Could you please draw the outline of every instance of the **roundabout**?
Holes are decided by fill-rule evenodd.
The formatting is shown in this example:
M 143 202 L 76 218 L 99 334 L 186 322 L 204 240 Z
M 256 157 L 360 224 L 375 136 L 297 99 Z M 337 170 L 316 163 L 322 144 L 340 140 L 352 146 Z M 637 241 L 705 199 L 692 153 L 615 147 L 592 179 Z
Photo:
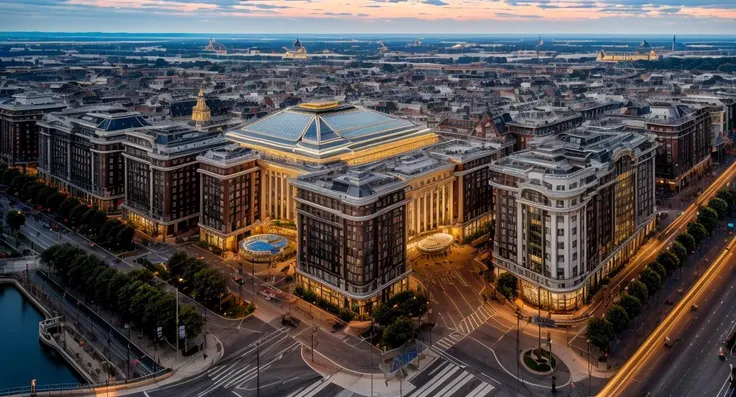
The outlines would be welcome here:
M 424 238 L 417 244 L 417 248 L 424 254 L 433 254 L 445 252 L 452 244 L 454 242 L 454 238 L 452 235 L 445 233 L 435 233 Z
M 266 262 L 277 261 L 285 257 L 291 253 L 293 249 L 287 239 L 281 236 L 274 234 L 262 234 L 249 237 L 240 242 L 239 251 L 240 256 L 244 259 L 251 262 Z

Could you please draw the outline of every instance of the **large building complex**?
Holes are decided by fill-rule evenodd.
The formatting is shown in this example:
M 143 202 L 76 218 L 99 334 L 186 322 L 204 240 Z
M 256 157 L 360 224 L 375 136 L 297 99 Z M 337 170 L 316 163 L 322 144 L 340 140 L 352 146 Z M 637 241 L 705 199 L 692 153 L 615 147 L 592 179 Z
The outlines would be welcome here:
M 152 236 L 164 238 L 169 235 L 175 236 L 180 232 L 196 225 L 200 214 L 199 192 L 200 188 L 199 155 L 209 150 L 225 145 L 226 141 L 221 133 L 204 131 L 181 125 L 141 128 L 126 132 L 125 151 L 122 155 L 125 159 L 125 200 L 123 207 L 127 219 L 141 230 Z
M 200 172 L 207 181 L 202 188 L 201 239 L 222 249 L 235 249 L 237 242 L 262 226 L 291 224 L 297 219 L 295 234 L 300 254 L 297 261 L 298 282 L 341 307 L 366 313 L 376 299 L 383 299 L 388 291 L 405 288 L 405 251 L 425 235 L 439 231 L 450 233 L 459 239 L 485 230 L 492 217 L 492 200 L 488 165 L 514 144 L 498 131 L 481 136 L 449 137 L 444 142 L 439 135 L 409 121 L 359 107 L 334 103 L 308 103 L 293 107 L 227 132 L 227 137 L 243 146 L 242 152 L 230 147 L 200 155 Z M 401 195 L 401 231 L 391 244 L 401 240 L 401 258 L 383 259 L 383 246 L 373 242 L 357 248 L 366 259 L 347 260 L 342 250 L 357 244 L 335 239 L 334 244 L 341 244 L 330 257 L 333 262 L 328 266 L 325 257 L 316 262 L 308 255 L 317 255 L 317 243 L 307 237 L 325 228 L 327 223 L 344 231 L 343 239 L 359 226 L 384 230 L 385 195 L 385 180 L 401 191 L 391 191 L 389 196 Z M 232 183 L 240 185 L 241 197 L 233 197 Z M 341 195 L 342 186 L 351 187 Z
M 408 288 L 408 273 L 406 263 L 406 206 L 409 201 L 406 197 L 407 183 L 394 176 L 360 170 L 336 171 L 301 177 L 291 182 L 297 189 L 298 264 L 297 271 L 298 283 L 335 305 L 363 315 L 370 312 L 373 303 L 385 300 L 393 294 Z
M 490 166 L 495 206 L 494 263 L 498 271 L 510 271 L 520 278 L 522 299 L 552 311 L 569 311 L 579 308 L 585 303 L 590 291 L 610 272 L 631 258 L 644 241 L 647 234 L 654 231 L 656 214 L 654 181 L 656 141 L 654 136 L 635 132 L 577 129 L 539 140 L 530 148 L 504 158 Z
M 0 154 L 10 166 L 34 164 L 38 162 L 39 154 L 39 143 L 38 132 L 36 124 L 41 120 L 44 114 L 60 111 L 67 106 L 55 102 L 50 94 L 36 93 L 15 94 L 12 101 L 4 104 L 0 104 Z
M 237 251 L 237 243 L 246 237 L 252 229 L 261 225 L 261 176 L 260 169 L 256 164 L 257 155 L 253 150 L 233 144 L 206 152 L 198 157 L 200 178 L 200 196 L 201 214 L 199 222 L 201 241 L 224 250 Z
M 128 131 L 149 125 L 138 113 L 115 107 L 92 107 L 71 109 L 47 115 L 39 123 L 39 176 L 49 183 L 82 199 L 102 210 L 115 211 L 122 203 L 125 196 L 125 168 L 122 154 L 124 150 L 123 144 Z

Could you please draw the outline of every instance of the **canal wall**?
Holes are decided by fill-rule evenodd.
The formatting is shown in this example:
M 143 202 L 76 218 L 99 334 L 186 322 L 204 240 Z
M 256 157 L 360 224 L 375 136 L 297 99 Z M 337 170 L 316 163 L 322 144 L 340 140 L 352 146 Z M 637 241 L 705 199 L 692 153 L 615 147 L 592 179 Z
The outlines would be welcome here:
M 41 342 L 57 351 L 77 373 L 90 383 L 94 383 L 94 380 L 89 372 L 70 355 L 64 348 L 60 346 L 48 330 L 50 322 L 56 322 L 58 327 L 59 317 L 53 317 L 51 312 L 39 301 L 36 298 L 33 294 L 29 293 L 20 281 L 19 277 L 16 273 L 14 276 L 8 277 L 8 275 L 0 276 L 0 284 L 9 284 L 13 286 L 38 310 L 44 315 L 45 319 L 39 323 L 39 339 Z

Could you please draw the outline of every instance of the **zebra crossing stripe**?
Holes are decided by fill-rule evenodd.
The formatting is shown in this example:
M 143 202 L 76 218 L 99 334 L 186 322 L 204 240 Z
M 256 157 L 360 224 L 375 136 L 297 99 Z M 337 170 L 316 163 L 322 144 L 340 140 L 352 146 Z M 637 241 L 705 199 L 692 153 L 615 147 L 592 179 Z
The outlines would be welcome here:
M 212 369 L 208 371 L 208 376 L 212 377 L 213 376 L 225 369 L 229 367 L 226 365 L 222 365 L 220 366 Z
M 430 395 L 430 393 L 441 385 L 457 372 L 462 370 L 455 366 L 453 366 L 447 369 L 450 369 L 443 375 L 426 384 L 416 393 L 416 397 L 426 397 Z
M 490 385 L 486 383 L 484 383 L 480 385 L 470 393 L 467 397 L 482 397 L 486 395 L 491 392 L 494 388 Z
M 433 375 L 440 370 L 446 367 L 449 363 L 445 361 L 440 365 L 436 366 L 430 373 L 429 376 L 431 376 Z
M 437 392 L 436 396 L 440 397 L 443 396 L 451 396 L 453 393 L 449 393 L 450 389 L 457 387 L 457 389 L 466 383 L 473 379 L 473 375 L 467 372 L 463 372 L 463 373 L 460 377 L 455 379 L 438 392 Z

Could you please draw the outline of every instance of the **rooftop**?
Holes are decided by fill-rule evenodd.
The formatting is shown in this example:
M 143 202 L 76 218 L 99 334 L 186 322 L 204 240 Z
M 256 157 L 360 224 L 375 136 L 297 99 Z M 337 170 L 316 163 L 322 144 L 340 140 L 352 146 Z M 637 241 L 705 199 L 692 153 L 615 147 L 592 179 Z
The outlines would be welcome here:
M 432 134 L 427 130 L 422 130 L 408 120 L 399 119 L 382 113 L 351 105 L 332 103 L 308 103 L 289 108 L 227 132 L 227 137 L 246 146 L 263 147 L 280 151 L 299 154 L 316 160 L 325 159 L 382 144 L 424 134 Z

